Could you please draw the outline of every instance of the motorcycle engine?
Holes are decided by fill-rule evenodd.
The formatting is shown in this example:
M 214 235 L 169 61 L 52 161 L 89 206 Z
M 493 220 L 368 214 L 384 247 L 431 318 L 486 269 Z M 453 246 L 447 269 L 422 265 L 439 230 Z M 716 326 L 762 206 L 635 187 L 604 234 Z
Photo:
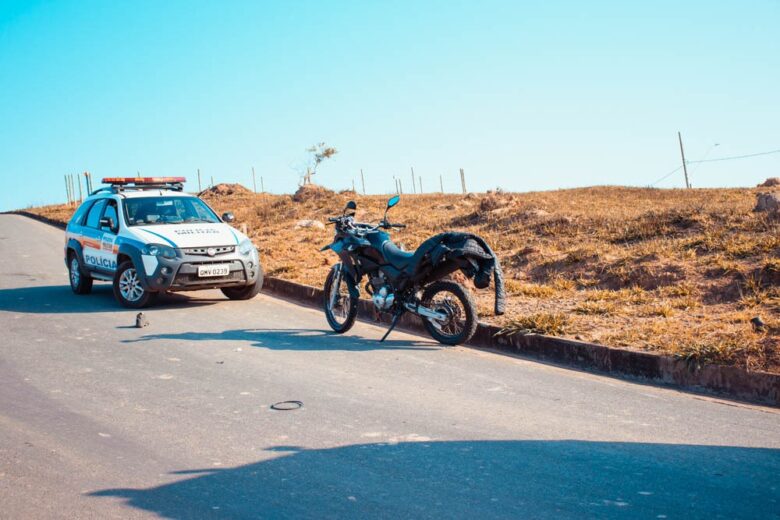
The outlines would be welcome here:
M 395 297 L 392 288 L 388 285 L 383 277 L 376 277 L 371 280 L 371 284 L 373 288 L 372 300 L 376 308 L 381 311 L 389 310 L 393 305 Z

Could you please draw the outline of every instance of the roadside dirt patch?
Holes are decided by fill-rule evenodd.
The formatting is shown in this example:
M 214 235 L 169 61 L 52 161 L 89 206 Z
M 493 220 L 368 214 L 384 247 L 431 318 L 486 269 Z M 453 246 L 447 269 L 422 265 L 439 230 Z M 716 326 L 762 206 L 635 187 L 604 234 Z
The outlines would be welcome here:
M 206 189 L 199 193 L 198 196 L 204 198 L 211 196 L 219 196 L 223 197 L 227 196 L 244 195 L 253 194 L 253 192 L 240 184 L 221 183 Z
M 307 184 L 299 187 L 298 189 L 292 197 L 292 200 L 296 202 L 305 202 L 310 200 L 323 199 L 327 199 L 334 196 L 335 192 L 324 187 L 314 184 Z M 349 193 L 354 194 L 354 191 Z M 345 194 L 347 193 L 341 192 Z

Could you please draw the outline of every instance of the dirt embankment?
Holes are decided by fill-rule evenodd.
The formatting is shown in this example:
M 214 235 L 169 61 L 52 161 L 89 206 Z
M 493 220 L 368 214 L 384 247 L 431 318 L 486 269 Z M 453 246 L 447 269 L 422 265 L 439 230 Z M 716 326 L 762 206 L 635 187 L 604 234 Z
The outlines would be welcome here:
M 659 351 L 699 361 L 746 366 L 753 369 L 780 371 L 780 219 L 775 212 L 754 212 L 757 194 L 768 188 L 667 190 L 610 187 L 597 187 L 534 193 L 496 193 L 460 195 L 404 195 L 399 205 L 391 210 L 392 219 L 410 226 L 395 233 L 395 239 L 411 250 L 431 234 L 453 229 L 479 233 L 492 244 L 500 257 L 506 273 L 509 298 L 507 316 L 492 317 L 492 290 L 477 291 L 481 319 L 513 329 L 563 335 L 625 348 Z M 317 226 L 295 227 L 301 220 L 324 220 L 339 213 L 349 199 L 357 200 L 359 220 L 375 221 L 382 217 L 386 196 L 360 196 L 352 192 L 337 193 L 318 186 L 304 187 L 293 195 L 255 194 L 240 185 L 218 185 L 199 194 L 219 212 L 234 211 L 237 226 L 246 225 L 262 256 L 268 274 L 312 285 L 321 285 L 335 256 L 317 250 L 331 239 L 332 229 Z M 66 220 L 74 209 L 63 205 L 30 209 L 49 218 Z M 763 327 L 750 322 L 760 316 Z

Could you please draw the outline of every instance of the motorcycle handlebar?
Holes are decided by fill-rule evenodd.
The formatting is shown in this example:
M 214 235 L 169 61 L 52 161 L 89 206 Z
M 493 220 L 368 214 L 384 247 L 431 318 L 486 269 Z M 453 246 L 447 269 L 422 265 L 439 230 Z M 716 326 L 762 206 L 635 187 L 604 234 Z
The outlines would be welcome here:
M 387 229 L 392 228 L 403 229 L 407 227 L 405 224 L 396 224 L 387 222 L 383 220 L 379 224 L 375 225 L 366 223 L 361 223 L 355 222 L 354 225 L 358 227 L 371 228 L 375 229 L 382 228 Z M 335 224 L 343 221 L 347 219 L 353 217 L 328 217 L 327 221 L 330 224 Z

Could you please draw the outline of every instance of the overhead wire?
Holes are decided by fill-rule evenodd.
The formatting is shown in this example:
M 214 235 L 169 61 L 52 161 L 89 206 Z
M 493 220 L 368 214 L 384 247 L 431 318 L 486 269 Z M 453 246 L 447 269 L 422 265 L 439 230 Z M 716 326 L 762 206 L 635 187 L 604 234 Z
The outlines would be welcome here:
M 780 149 L 779 149 L 751 154 L 735 156 L 724 157 L 709 159 L 705 159 L 694 161 L 687 161 L 688 165 L 689 164 L 712 162 L 741 159 L 754 157 L 773 154 L 780 153 Z
M 703 163 L 715 162 L 733 160 L 743 159 L 780 153 L 780 149 L 773 150 L 762 152 L 735 156 L 731 156 L 709 159 L 705 159 L 709 153 L 714 147 L 705 154 L 705 158 L 703 159 L 692 161 L 686 161 L 686 165 L 697 164 L 699 165 Z M 665 180 L 684 167 L 681 165 L 663 176 L 648 186 L 653 187 Z
M 681 169 L 682 169 L 682 166 L 679 166 L 663 176 L 657 180 L 653 183 L 648 186 L 653 187 L 655 186 L 664 180 L 665 180 L 675 173 Z

